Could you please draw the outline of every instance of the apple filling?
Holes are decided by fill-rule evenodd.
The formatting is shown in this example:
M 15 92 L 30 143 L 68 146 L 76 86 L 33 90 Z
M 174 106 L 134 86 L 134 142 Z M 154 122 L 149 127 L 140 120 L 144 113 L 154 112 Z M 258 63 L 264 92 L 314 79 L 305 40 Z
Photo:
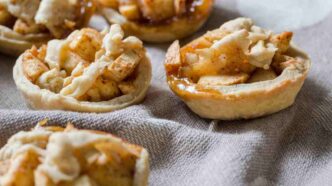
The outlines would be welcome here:
M 41 33 L 50 34 L 57 38 L 63 37 L 69 33 L 73 30 L 81 26 L 86 19 L 90 16 L 88 15 L 92 9 L 92 3 L 88 0 L 60 0 L 62 1 L 54 0 L 2 0 L 0 3 L 0 25 L 5 26 L 20 34 L 24 35 L 29 34 L 37 34 Z
M 140 62 L 146 58 L 143 44 L 138 38 L 131 36 L 125 38 L 123 31 L 119 25 L 112 25 L 111 29 L 100 32 L 87 28 L 75 31 L 66 39 L 62 40 L 52 40 L 47 45 L 38 49 L 34 47 L 26 52 L 22 55 L 23 71 L 26 77 L 33 83 L 42 89 L 46 89 L 60 95 L 72 97 L 80 101 L 89 101 L 96 102 L 109 100 L 119 96 L 129 94 L 137 90 L 137 87 L 134 82 L 136 77 Z
M 208 32 L 201 37 L 191 42 L 180 49 L 179 63 L 166 63 L 166 71 L 181 78 L 186 78 L 191 82 L 199 85 L 222 86 L 232 85 L 244 83 L 251 83 L 269 80 L 276 78 L 281 73 L 283 69 L 290 65 L 296 65 L 298 61 L 294 58 L 287 55 L 292 37 L 292 32 L 285 32 L 278 34 L 274 34 L 270 31 L 261 28 L 253 24 L 253 20 L 246 18 L 239 18 L 223 24 L 219 29 Z
M 28 186 L 68 186 L 87 185 L 91 186 L 95 185 L 104 186 L 112 185 L 117 186 L 126 186 L 133 185 L 136 168 L 136 163 L 141 155 L 142 148 L 137 146 L 126 143 L 120 139 L 104 133 L 91 131 L 79 130 L 70 125 L 65 129 L 58 127 L 45 127 L 37 126 L 31 131 L 22 131 L 12 136 L 4 147 L 0 151 L 0 185 L 5 186 L 21 185 Z
M 114 9 L 128 20 L 137 22 L 153 24 L 157 23 L 166 22 L 173 19 L 178 17 L 182 17 L 190 14 L 190 13 L 203 11 L 207 8 L 206 5 L 205 0 L 98 0 L 104 6 Z

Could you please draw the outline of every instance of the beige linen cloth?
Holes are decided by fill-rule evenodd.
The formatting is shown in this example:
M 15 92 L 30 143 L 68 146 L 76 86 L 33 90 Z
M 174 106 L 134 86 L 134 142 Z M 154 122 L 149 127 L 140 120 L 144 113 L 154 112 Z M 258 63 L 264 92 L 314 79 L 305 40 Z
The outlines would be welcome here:
M 189 185 L 299 185 L 332 185 L 332 79 L 332 1 L 322 0 L 313 1 L 303 0 L 272 0 L 268 1 L 254 0 L 216 0 L 216 5 L 212 15 L 207 24 L 201 31 L 191 38 L 185 39 L 184 43 L 206 31 L 217 27 L 227 20 L 241 16 L 251 16 L 258 25 L 270 28 L 277 32 L 284 30 L 291 30 L 295 32 L 294 41 L 311 55 L 313 65 L 308 77 L 293 107 L 269 116 L 251 120 L 229 121 L 214 121 L 200 118 L 189 110 L 169 89 L 166 82 L 163 64 L 165 52 L 169 44 L 155 45 L 150 44 L 146 45 L 153 64 L 153 81 L 145 101 L 141 104 L 110 113 L 99 114 L 56 111 L 33 111 L 28 109 L 16 88 L 12 76 L 12 68 L 16 59 L 0 55 L 0 110 L 0 141 L 2 146 L 11 134 L 23 129 L 28 129 L 34 126 L 36 122 L 45 118 L 50 118 L 50 124 L 65 124 L 70 121 L 80 128 L 98 129 L 111 132 L 129 141 L 143 146 L 148 149 L 151 157 L 151 166 L 150 185 L 180 186 Z

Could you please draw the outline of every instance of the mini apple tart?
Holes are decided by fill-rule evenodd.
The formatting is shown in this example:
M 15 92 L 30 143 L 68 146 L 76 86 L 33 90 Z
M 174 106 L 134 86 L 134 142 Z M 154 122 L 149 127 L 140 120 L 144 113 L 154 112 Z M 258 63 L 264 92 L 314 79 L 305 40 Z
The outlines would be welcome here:
M 136 145 L 130 144 L 115 136 L 98 131 L 83 130 L 75 129 L 72 125 L 68 125 L 65 129 L 56 126 L 50 127 L 37 126 L 32 131 L 21 131 L 15 134 L 8 140 L 6 145 L 1 148 L 0 153 L 0 186 L 61 186 L 125 186 L 144 186 L 148 185 L 149 166 L 148 153 L 144 148 Z
M 70 32 L 87 24 L 95 9 L 95 7 L 91 0 L 33 0 L 0 0 L 0 51 L 7 54 L 14 55 L 18 55 L 35 45 L 40 46 L 53 38 L 62 38 L 68 35 Z
M 214 0 L 98 0 L 100 5 L 100 10 L 101 12 L 111 24 L 120 24 L 128 35 L 134 35 L 145 41 L 158 43 L 161 42 L 173 41 L 187 36 L 197 31 L 206 21 L 211 13 L 214 2 Z
M 15 83 L 25 98 L 28 104 L 35 109 L 53 109 L 68 110 L 84 112 L 107 112 L 126 107 L 139 102 L 143 100 L 150 84 L 151 76 L 151 65 L 141 41 L 137 38 L 133 36 L 125 38 L 122 30 L 119 25 L 113 25 L 109 30 L 105 30 L 101 33 L 93 29 L 87 28 L 75 31 L 66 39 L 62 40 L 52 40 L 48 42 L 47 46 L 43 46 L 38 49 L 34 47 L 26 51 L 20 56 L 15 65 L 13 71 Z
M 266 30 L 254 25 L 252 20 L 248 18 L 239 18 L 223 24 L 219 29 L 208 32 L 204 35 L 181 48 L 178 41 L 174 42 L 169 49 L 166 56 L 165 66 L 167 75 L 167 80 L 170 87 L 189 107 L 189 108 L 202 117 L 206 118 L 228 120 L 244 118 L 253 118 L 273 113 L 286 108 L 292 105 L 306 77 L 311 64 L 309 57 L 291 43 L 292 36 L 292 32 L 285 32 L 278 34 L 274 34 L 270 31 Z

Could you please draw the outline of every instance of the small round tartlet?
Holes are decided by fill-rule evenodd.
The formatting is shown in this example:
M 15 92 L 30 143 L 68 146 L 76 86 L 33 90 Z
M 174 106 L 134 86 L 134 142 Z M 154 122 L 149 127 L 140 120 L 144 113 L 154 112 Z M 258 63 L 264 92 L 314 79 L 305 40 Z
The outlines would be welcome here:
M 254 25 L 252 20 L 248 18 L 240 18 L 227 22 L 218 29 L 208 32 L 204 35 L 181 48 L 177 40 L 170 47 L 166 55 L 165 67 L 167 76 L 167 81 L 172 91 L 184 101 L 192 111 L 204 118 L 225 120 L 244 119 L 254 118 L 277 112 L 292 105 L 305 80 L 311 64 L 309 56 L 291 43 L 292 36 L 292 32 L 285 32 L 278 34 L 274 34 L 270 31 L 266 30 Z
M 207 20 L 213 8 L 214 0 L 138 0 L 98 0 L 101 13 L 102 13 L 111 24 L 120 24 L 128 35 L 134 35 L 140 38 L 141 40 L 149 42 L 158 43 L 172 41 L 183 38 L 197 31 Z
M 149 156 L 147 150 L 140 146 L 132 144 L 110 134 L 99 131 L 83 130 L 74 128 L 70 123 L 66 128 L 55 126 L 42 126 L 38 125 L 30 131 L 21 131 L 13 135 L 0 150 L 0 185 L 4 186 L 23 185 L 57 186 L 72 185 L 97 185 L 104 186 L 108 185 L 129 186 L 133 185 L 140 186 L 144 186 L 148 185 L 149 168 Z
M 84 27 L 88 23 L 96 8 L 92 0 L 42 0 L 44 1 L 36 0 L 2 0 L 0 3 L 0 52 L 11 55 L 17 56 L 33 46 L 40 46 L 53 38 L 65 38 L 71 31 Z
M 151 79 L 151 64 L 142 42 L 134 36 L 124 37 L 124 33 L 119 25 L 112 25 L 110 29 L 99 32 L 93 29 L 87 28 L 75 31 L 64 40 L 51 40 L 45 45 L 38 49 L 34 47 L 21 55 L 14 66 L 13 73 L 14 79 L 18 89 L 20 90 L 29 106 L 34 109 L 61 110 L 67 110 L 83 112 L 107 112 L 124 108 L 137 103 L 143 100 L 149 87 Z

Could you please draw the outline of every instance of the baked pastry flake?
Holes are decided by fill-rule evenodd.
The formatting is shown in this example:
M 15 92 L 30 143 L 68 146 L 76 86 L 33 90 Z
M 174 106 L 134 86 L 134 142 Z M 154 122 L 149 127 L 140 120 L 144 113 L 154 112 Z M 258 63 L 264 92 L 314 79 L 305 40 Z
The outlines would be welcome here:
M 209 32 L 181 48 L 178 41 L 175 41 L 168 50 L 166 56 L 165 67 L 169 86 L 189 107 L 193 111 L 202 117 L 206 118 L 228 120 L 244 118 L 253 118 L 273 113 L 286 108 L 292 105 L 306 77 L 311 64 L 309 57 L 306 54 L 291 43 L 292 36 L 292 32 L 284 32 L 279 34 L 275 34 L 268 30 L 263 29 L 253 24 L 252 20 L 248 18 L 240 18 L 227 22 L 217 29 Z
M 98 131 L 82 130 L 77 129 L 70 125 L 65 128 L 54 126 L 47 127 L 38 125 L 30 131 L 22 131 L 15 134 L 8 140 L 6 145 L 1 148 L 0 153 L 0 185 L 5 186 L 11 186 L 15 185 L 26 186 L 76 186 L 80 185 L 99 186 L 129 186 L 133 185 L 142 186 L 148 185 L 149 166 L 148 153 L 143 147 L 126 142 L 119 138 L 109 134 Z
M 158 43 L 162 42 L 173 41 L 187 36 L 197 31 L 205 22 L 208 18 L 212 10 L 214 0 L 138 0 L 98 0 L 101 13 L 102 13 L 111 24 L 120 24 L 128 35 L 134 35 L 145 41 Z
M 142 42 L 134 36 L 124 37 L 124 33 L 119 25 L 112 25 L 109 30 L 105 30 L 101 33 L 93 29 L 87 28 L 75 31 L 66 39 L 60 40 L 52 40 L 38 49 L 34 47 L 24 52 L 18 59 L 14 68 L 14 79 L 17 86 L 25 98 L 29 106 L 36 109 L 53 109 L 68 110 L 86 112 L 107 112 L 123 108 L 141 101 L 145 96 L 150 84 L 151 76 L 151 65 Z
M 68 35 L 72 31 L 86 25 L 95 10 L 95 6 L 92 0 L 42 0 L 44 1 L 36 0 L 0 0 L 0 51 L 7 54 L 14 55 L 18 55 L 35 45 L 36 46 L 40 46 L 53 38 L 62 38 Z

